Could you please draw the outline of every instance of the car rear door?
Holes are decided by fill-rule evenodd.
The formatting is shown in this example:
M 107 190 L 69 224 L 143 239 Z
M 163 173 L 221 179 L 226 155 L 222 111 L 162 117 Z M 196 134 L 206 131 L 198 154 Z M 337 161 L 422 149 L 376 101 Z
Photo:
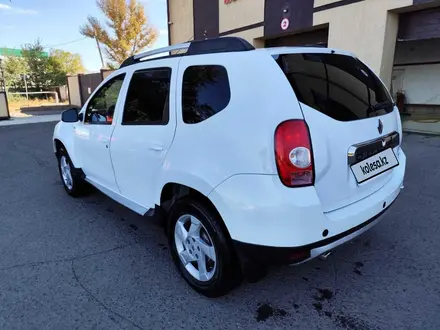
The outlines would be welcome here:
M 175 90 L 177 67 L 177 61 L 172 59 L 163 59 L 145 63 L 132 69 L 130 73 L 130 79 L 122 115 L 118 117 L 118 122 L 113 134 L 110 150 L 117 184 L 123 196 L 136 203 L 146 208 L 154 208 L 153 195 L 153 188 L 164 160 L 173 140 L 176 127 L 175 106 Z
M 393 173 L 393 167 L 398 166 L 398 157 L 401 133 L 400 116 L 388 92 L 378 77 L 364 64 L 353 56 L 333 53 L 326 49 L 321 52 L 285 53 L 275 57 L 290 83 L 300 103 L 304 117 L 309 127 L 312 142 L 316 176 L 315 186 L 325 213 L 348 205 L 368 196 L 383 187 L 390 179 Z

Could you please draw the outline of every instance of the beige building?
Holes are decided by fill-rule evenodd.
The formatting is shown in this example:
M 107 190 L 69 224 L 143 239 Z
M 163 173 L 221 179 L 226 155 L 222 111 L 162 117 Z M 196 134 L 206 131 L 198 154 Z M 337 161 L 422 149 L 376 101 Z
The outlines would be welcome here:
M 419 113 L 440 113 L 440 0 L 168 0 L 169 32 L 170 44 L 223 36 L 240 36 L 257 47 L 316 45 L 347 50 L 356 54 L 376 72 L 392 90 L 395 97 L 400 92 L 399 102 L 404 98 L 407 111 Z

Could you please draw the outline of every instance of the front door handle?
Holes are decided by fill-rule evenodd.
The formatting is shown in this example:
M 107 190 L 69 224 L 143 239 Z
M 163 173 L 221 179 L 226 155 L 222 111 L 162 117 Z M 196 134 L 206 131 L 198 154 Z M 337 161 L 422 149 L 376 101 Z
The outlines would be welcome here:
M 106 137 L 101 137 L 100 142 L 105 144 L 109 143 L 110 139 Z
M 154 145 L 152 146 L 148 149 L 155 151 L 163 151 L 163 147 L 159 145 Z

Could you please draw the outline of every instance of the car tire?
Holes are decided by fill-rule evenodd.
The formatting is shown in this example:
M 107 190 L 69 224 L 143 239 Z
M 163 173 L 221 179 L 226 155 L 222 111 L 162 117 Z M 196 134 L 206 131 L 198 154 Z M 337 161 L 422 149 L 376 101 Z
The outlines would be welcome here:
M 57 152 L 58 166 L 60 177 L 65 190 L 70 196 L 77 197 L 84 195 L 86 192 L 86 183 L 84 179 L 84 173 L 79 169 L 74 167 L 68 154 L 64 147 L 60 147 Z
M 171 253 L 176 266 L 184 278 L 195 290 L 208 297 L 218 297 L 225 294 L 239 284 L 241 277 L 236 256 L 219 214 L 207 203 L 191 197 L 184 197 L 176 202 L 170 209 L 167 224 L 167 230 Z M 181 231 L 186 229 L 187 236 L 184 245 Z M 200 229 L 197 234 L 197 225 Z M 207 274 L 203 275 L 205 269 Z

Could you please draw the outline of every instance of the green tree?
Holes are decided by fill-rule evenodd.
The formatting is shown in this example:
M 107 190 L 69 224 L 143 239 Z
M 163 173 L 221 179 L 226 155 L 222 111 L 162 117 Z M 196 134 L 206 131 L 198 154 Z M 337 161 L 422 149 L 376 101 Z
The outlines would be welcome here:
M 66 85 L 67 81 L 66 75 L 72 75 L 85 72 L 85 71 L 80 54 L 73 54 L 69 52 L 61 50 L 55 49 L 50 52 L 49 61 L 49 67 L 48 67 L 50 78 L 52 85 Z
M 39 40 L 33 43 L 23 46 L 22 51 L 22 57 L 7 57 L 4 62 L 4 68 L 6 84 L 9 89 L 20 91 L 25 91 L 23 75 L 25 74 L 29 90 L 35 90 L 37 91 L 46 90 L 50 87 L 64 85 L 67 83 L 67 75 L 85 72 L 80 55 L 60 50 L 52 50 L 49 56 L 44 53 L 44 49 Z
M 6 86 L 8 90 L 19 91 L 24 90 L 24 84 L 23 75 L 27 73 L 28 69 L 26 61 L 23 58 L 10 56 L 5 58 L 3 62 L 4 76 Z
M 33 44 L 27 44 L 22 47 L 22 55 L 27 65 L 28 72 L 27 75 L 29 78 L 28 82 L 31 87 L 38 91 L 43 90 L 51 85 L 50 65 L 49 58 L 43 55 L 44 51 L 44 48 L 41 44 L 40 40 L 36 40 Z
M 155 41 L 157 37 L 157 32 L 149 23 L 142 4 L 136 0 L 119 0 L 97 0 L 97 5 L 108 20 L 106 24 L 109 31 L 101 24 L 97 18 L 90 16 L 87 19 L 87 23 L 80 27 L 80 33 L 87 37 L 96 39 L 105 46 L 105 52 L 110 61 L 116 64 L 120 64 L 127 58 L 133 55 L 146 47 L 151 46 Z

